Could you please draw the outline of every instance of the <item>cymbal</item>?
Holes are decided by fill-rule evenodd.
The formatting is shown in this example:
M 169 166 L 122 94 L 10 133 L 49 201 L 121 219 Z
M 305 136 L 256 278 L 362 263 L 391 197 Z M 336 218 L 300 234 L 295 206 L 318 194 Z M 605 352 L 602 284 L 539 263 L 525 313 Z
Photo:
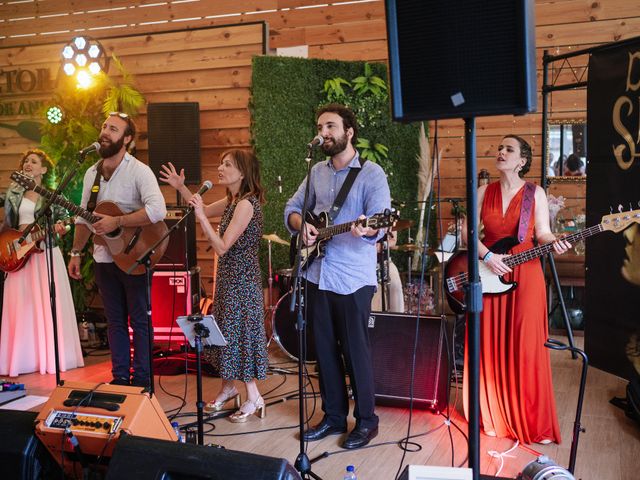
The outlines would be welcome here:
M 415 224 L 415 220 L 403 219 L 398 219 L 394 224 L 392 228 L 393 231 L 400 231 L 411 227 Z
M 268 234 L 262 235 L 262 239 L 276 243 L 289 246 L 288 245 L 291 243 L 279 237 L 276 233 L 271 233 L 273 234 Z

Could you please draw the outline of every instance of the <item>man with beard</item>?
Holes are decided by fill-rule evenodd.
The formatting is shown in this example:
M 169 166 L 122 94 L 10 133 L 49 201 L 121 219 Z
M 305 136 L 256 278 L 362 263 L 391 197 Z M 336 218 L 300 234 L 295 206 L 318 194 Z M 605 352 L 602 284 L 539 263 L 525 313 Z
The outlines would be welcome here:
M 166 215 L 166 205 L 155 176 L 150 168 L 128 153 L 127 148 L 134 139 L 136 128 L 131 118 L 126 113 L 114 112 L 107 117 L 102 126 L 99 138 L 101 160 L 86 171 L 84 179 L 81 207 L 107 200 L 117 203 L 124 215 L 120 216 L 111 216 L 93 213 L 101 219 L 91 225 L 79 217 L 76 222 L 74 239 L 68 266 L 69 275 L 75 279 L 81 279 L 81 253 L 91 234 L 103 235 L 122 227 L 138 227 L 162 221 Z M 96 283 L 102 296 L 108 327 L 108 336 L 112 360 L 112 384 L 149 387 L 151 382 L 149 366 L 150 358 L 146 300 L 146 286 L 145 275 L 128 275 L 116 266 L 110 252 L 105 246 L 94 244 L 93 253 Z M 129 318 L 133 333 L 134 354 L 133 363 L 133 376 L 130 380 L 130 346 L 128 330 Z M 91 198 L 97 188 L 97 197 Z
M 304 273 L 306 280 L 305 296 L 307 320 L 313 331 L 320 376 L 320 388 L 324 416 L 321 422 L 304 433 L 304 441 L 314 441 L 346 432 L 349 407 L 344 368 L 345 364 L 354 396 L 356 425 L 342 444 L 343 448 L 352 449 L 367 445 L 378 433 L 378 418 L 374 411 L 374 385 L 368 331 L 368 322 L 373 294 L 377 285 L 376 270 L 376 242 L 384 232 L 353 224 L 350 234 L 337 235 L 327 242 L 325 256 L 314 261 Z M 330 211 L 350 170 L 360 170 L 333 223 L 339 224 L 370 216 L 390 208 L 390 192 L 384 171 L 376 163 L 362 161 L 356 148 L 357 124 L 354 113 L 343 105 L 329 104 L 319 109 L 316 116 L 318 134 L 323 137 L 322 151 L 331 158 L 312 167 L 310 178 L 309 210 L 316 214 Z M 312 224 L 302 221 L 301 213 L 306 185 L 306 179 L 287 203 L 284 214 L 285 224 L 291 233 L 301 232 L 304 244 L 310 246 L 316 242 L 318 231 Z

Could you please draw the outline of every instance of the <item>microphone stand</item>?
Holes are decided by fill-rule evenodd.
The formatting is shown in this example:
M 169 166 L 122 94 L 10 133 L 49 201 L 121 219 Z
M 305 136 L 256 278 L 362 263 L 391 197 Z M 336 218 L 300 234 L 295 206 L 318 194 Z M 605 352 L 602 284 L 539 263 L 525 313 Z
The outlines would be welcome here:
M 174 230 L 176 230 L 189 215 L 193 212 L 193 208 L 189 208 L 184 216 L 177 222 L 161 237 L 135 260 L 126 273 L 130 274 L 140 265 L 144 265 L 146 282 L 146 300 L 147 322 L 149 345 L 149 375 L 150 379 L 149 388 L 150 397 L 153 397 L 154 391 L 153 358 L 152 356 L 153 348 L 153 330 L 151 304 L 151 286 L 152 276 L 151 257 L 155 250 L 159 246 L 164 242 L 169 242 L 168 238 Z
M 311 463 L 305 451 L 304 431 L 306 398 L 303 377 L 304 365 L 306 358 L 306 332 L 305 327 L 306 321 L 302 312 L 305 307 L 301 277 L 301 252 L 305 246 L 302 239 L 306 226 L 305 218 L 307 214 L 311 175 L 312 147 L 309 145 L 305 161 L 307 165 L 307 178 L 301 215 L 302 221 L 297 240 L 296 255 L 292 272 L 293 278 L 293 285 L 290 312 L 294 312 L 297 304 L 296 328 L 298 333 L 298 380 L 299 402 L 299 453 L 294 464 L 304 480 L 311 478 L 318 480 L 323 480 L 311 470 Z
M 38 224 L 38 220 L 45 216 L 45 238 L 44 236 L 46 262 L 49 275 L 49 293 L 52 318 L 55 371 L 56 379 L 56 385 L 61 385 L 58 332 L 57 311 L 57 301 L 53 255 L 53 215 L 51 210 L 51 206 L 54 202 L 66 188 L 72 178 L 76 175 L 88 152 L 80 152 L 78 162 L 71 169 L 67 170 L 65 175 L 52 195 L 45 203 L 38 215 L 36 215 L 33 222 L 27 226 L 18 240 L 18 244 L 23 244 L 33 229 Z

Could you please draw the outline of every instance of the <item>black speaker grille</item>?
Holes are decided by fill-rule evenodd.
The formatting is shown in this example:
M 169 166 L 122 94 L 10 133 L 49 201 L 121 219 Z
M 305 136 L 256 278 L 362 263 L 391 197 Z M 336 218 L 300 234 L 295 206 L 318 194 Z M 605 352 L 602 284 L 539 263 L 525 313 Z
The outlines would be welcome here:
M 387 0 L 387 17 L 394 117 L 403 120 L 411 120 L 522 113 L 535 110 L 536 103 L 535 52 L 534 40 L 528 28 L 534 29 L 532 0 L 452 0 L 445 2 L 417 0 Z
M 195 223 L 195 216 L 192 212 L 170 235 L 170 240 L 167 248 L 164 254 L 155 266 L 155 270 L 166 271 L 180 271 L 184 270 L 189 271 L 196 267 L 197 261 Z M 187 214 L 187 207 L 173 206 L 168 205 L 165 222 L 170 229 Z
M 433 409 L 439 411 L 446 407 L 447 391 L 449 383 L 449 373 L 446 350 L 445 335 L 445 322 L 439 317 L 420 317 L 418 321 L 415 316 L 410 315 L 372 312 L 369 332 L 370 336 L 376 397 L 377 403 L 407 406 L 411 395 L 411 370 L 413 359 L 413 348 L 416 335 L 416 322 L 418 322 L 418 337 L 413 388 L 414 405 Z
M 178 171 L 184 167 L 186 184 L 200 184 L 201 180 L 199 104 L 195 102 L 178 102 L 176 103 L 149 103 L 148 108 L 148 130 L 149 160 L 151 168 L 157 176 L 160 170 L 160 166 L 171 161 Z

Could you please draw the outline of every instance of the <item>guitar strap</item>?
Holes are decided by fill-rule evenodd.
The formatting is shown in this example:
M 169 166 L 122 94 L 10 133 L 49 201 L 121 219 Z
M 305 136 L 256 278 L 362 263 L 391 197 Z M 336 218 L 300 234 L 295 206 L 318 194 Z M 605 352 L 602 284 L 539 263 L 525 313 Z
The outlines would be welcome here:
M 87 204 L 87 210 L 92 213 L 96 207 L 97 203 L 97 197 L 100 190 L 100 183 L 102 175 L 102 168 L 103 160 L 99 160 L 101 161 L 97 165 L 96 170 L 96 174 L 91 190 L 91 194 Z
M 367 160 L 359 156 L 359 160 L 361 168 L 350 168 L 347 176 L 335 200 L 328 213 L 329 219 L 332 224 L 337 216 L 353 184 L 357 176 L 361 171 L 364 164 Z
M 517 237 L 519 243 L 522 243 L 525 239 L 533 208 L 536 185 L 531 182 L 526 182 L 524 188 L 523 197 L 521 207 L 519 225 Z

